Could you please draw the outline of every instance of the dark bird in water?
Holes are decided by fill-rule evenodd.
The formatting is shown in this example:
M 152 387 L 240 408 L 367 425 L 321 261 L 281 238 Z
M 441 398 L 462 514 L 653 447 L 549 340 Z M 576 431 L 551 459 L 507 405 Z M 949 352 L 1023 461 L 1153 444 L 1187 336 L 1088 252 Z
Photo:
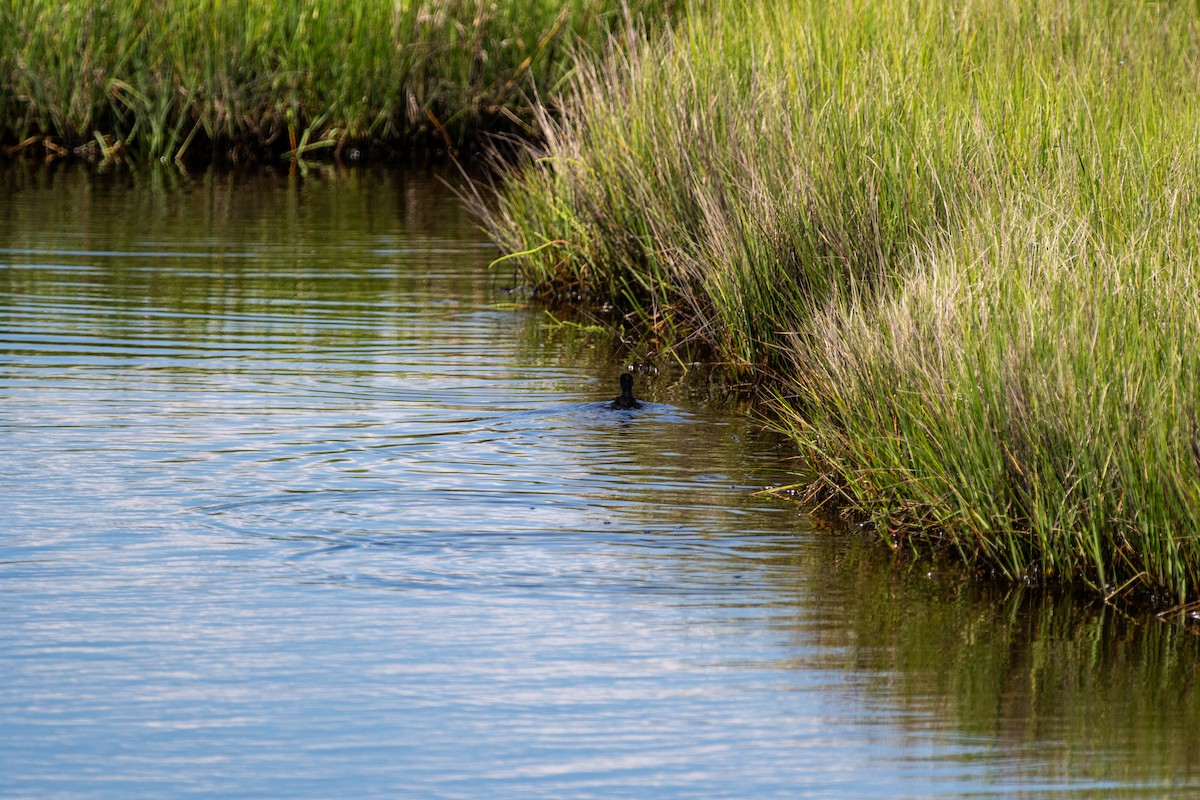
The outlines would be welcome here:
M 615 410 L 627 410 L 641 408 L 642 404 L 634 397 L 633 390 L 633 376 L 628 373 L 620 375 L 620 395 L 613 400 L 609 407 Z

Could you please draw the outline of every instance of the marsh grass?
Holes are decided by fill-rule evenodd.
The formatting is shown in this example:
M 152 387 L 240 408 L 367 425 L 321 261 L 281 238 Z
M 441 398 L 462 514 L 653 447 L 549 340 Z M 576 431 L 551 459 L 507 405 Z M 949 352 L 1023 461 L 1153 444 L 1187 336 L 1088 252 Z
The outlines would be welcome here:
M 655 26 L 670 14 L 672 0 L 635 0 L 625 6 L 603 0 L 493 2 L 489 0 L 348 0 L 317 4 L 308 0 L 145 0 L 72 3 L 25 0 L 0 7 L 0 141 L 12 151 L 116 147 L 141 157 L 170 158 L 224 153 L 237 159 L 270 153 L 299 157 L 322 148 L 370 147 L 459 149 L 475 141 L 480 131 L 529 133 L 534 98 L 552 104 L 556 88 L 571 67 L 568 50 L 602 40 L 635 17 Z
M 1200 104 L 1196 104 L 1200 22 L 1190 5 L 972 0 L 952 7 L 904 0 L 794 0 L 697 10 L 665 41 L 652 37 L 580 66 L 565 119 L 544 118 L 546 145 L 482 212 L 494 237 L 544 293 L 612 301 L 648 329 L 696 342 L 772 384 L 778 421 L 811 455 L 815 493 L 873 521 L 894 545 L 948 548 L 1016 580 L 1073 582 L 1105 596 L 1139 591 L 1162 603 L 1200 601 L 1200 445 L 1197 430 L 1200 358 L 1200 232 L 1197 228 L 1196 176 L 1200 174 Z

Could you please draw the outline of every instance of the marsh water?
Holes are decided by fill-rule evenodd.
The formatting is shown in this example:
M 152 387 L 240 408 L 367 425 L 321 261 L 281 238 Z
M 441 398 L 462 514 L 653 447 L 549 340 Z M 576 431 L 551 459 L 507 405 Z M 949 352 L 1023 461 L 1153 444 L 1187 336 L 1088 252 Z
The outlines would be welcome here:
M 660 359 L 637 376 L 642 410 L 608 411 L 618 375 L 640 357 L 577 325 L 560 324 L 529 302 L 448 188 L 429 173 L 317 170 L 302 174 L 110 174 L 13 166 L 0 174 L 0 755 L 0 797 L 649 797 L 1169 797 L 1200 793 L 1200 646 L 1185 626 L 974 580 L 892 555 L 866 537 L 817 525 L 793 503 L 757 491 L 791 481 L 789 448 L 747 417 L 713 376 Z

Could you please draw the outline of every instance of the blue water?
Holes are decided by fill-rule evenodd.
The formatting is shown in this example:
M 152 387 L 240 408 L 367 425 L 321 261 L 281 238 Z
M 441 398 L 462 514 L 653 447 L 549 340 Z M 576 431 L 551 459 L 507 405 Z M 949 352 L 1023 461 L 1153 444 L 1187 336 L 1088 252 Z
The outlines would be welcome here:
M 964 576 L 894 559 L 868 539 L 818 526 L 793 502 L 756 491 L 791 482 L 789 448 L 748 417 L 699 369 L 684 374 L 664 356 L 637 374 L 643 410 L 607 411 L 619 373 L 646 356 L 614 350 L 606 338 L 554 323 L 489 262 L 496 255 L 439 181 L 395 173 L 168 177 L 9 170 L 0 202 L 0 744 L 0 797 L 408 797 L 412 798 L 1170 796 L 1197 783 L 1193 637 L 1179 628 L 977 585 Z

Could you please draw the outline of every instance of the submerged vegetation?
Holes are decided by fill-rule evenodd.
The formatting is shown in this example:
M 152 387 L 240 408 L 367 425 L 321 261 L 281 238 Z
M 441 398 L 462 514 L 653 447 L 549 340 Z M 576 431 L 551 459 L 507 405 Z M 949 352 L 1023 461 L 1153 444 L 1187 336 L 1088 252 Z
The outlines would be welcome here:
M 86 155 L 110 159 L 127 153 L 139 158 L 249 160 L 268 155 L 300 156 L 333 149 L 347 155 L 376 149 L 453 151 L 471 144 L 481 131 L 528 133 L 534 103 L 550 103 L 571 65 L 571 49 L 602 44 L 612 31 L 640 18 L 652 26 L 669 16 L 673 0 L 631 0 L 623 5 L 605 0 L 512 0 L 350 0 L 329 5 L 299 0 L 147 0 L 74 3 L 26 0 L 0 5 L 0 143 L 9 154 Z
M 895 547 L 944 547 L 1013 579 L 1085 586 L 1104 597 L 1137 593 L 1163 605 L 1200 602 L 1200 235 L 1196 176 L 1200 174 L 1200 104 L 1193 102 L 1200 59 L 1200 19 L 1191 5 L 985 0 L 937 5 L 907 0 L 764 0 L 693 11 L 672 33 L 579 66 L 563 119 L 544 117 L 545 143 L 483 212 L 494 238 L 542 293 L 611 303 L 643 329 L 674 343 L 697 342 L 771 386 L 778 420 L 810 454 L 814 494 L 874 525 Z

